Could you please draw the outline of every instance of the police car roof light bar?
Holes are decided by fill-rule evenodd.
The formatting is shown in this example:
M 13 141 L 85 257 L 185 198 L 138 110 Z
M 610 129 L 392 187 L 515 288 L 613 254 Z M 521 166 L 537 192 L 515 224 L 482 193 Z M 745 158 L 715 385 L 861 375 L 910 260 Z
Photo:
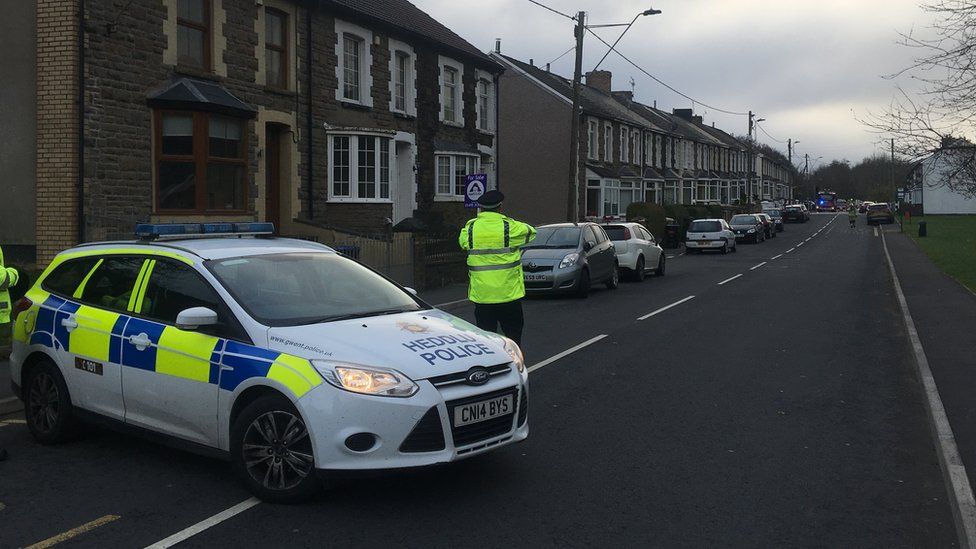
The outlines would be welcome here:
M 269 222 L 250 222 L 242 223 L 216 222 L 214 223 L 153 223 L 137 224 L 135 230 L 136 239 L 148 241 L 167 239 L 177 239 L 228 236 L 270 236 L 274 234 L 274 224 Z

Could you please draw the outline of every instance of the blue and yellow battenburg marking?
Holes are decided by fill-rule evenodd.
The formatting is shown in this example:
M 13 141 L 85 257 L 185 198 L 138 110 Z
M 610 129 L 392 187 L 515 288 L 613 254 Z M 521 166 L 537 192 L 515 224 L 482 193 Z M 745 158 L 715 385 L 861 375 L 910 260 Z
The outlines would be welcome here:
M 38 345 L 92 359 L 205 383 L 218 385 L 222 389 L 233 391 L 243 382 L 254 377 L 263 377 L 277 381 L 299 398 L 323 381 L 308 359 L 200 333 L 185 331 L 159 323 L 83 305 L 49 294 L 37 309 L 35 323 L 23 338 L 31 345 Z M 144 336 L 151 343 L 142 349 L 128 340 L 134 336 Z M 79 327 L 70 330 L 61 323 L 73 315 Z

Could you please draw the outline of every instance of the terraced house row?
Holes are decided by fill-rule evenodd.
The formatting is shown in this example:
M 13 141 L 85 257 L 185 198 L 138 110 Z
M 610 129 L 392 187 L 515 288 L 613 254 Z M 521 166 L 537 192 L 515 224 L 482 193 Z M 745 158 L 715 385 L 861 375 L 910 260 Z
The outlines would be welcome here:
M 612 91 L 612 74 L 607 71 L 588 72 L 581 90 L 580 134 L 577 166 L 573 166 L 570 157 L 572 110 L 572 81 L 545 69 L 494 51 L 492 57 L 506 68 L 499 81 L 501 178 L 506 194 L 512 198 L 508 210 L 533 222 L 571 219 L 574 211 L 588 218 L 624 217 L 631 202 L 652 202 L 662 204 L 710 204 L 731 205 L 792 198 L 793 171 L 787 161 L 763 153 L 755 144 L 708 125 L 690 109 L 675 109 L 669 113 L 634 100 L 632 91 Z M 571 196 L 578 200 L 574 210 L 572 200 L 548 200 L 544 198 Z

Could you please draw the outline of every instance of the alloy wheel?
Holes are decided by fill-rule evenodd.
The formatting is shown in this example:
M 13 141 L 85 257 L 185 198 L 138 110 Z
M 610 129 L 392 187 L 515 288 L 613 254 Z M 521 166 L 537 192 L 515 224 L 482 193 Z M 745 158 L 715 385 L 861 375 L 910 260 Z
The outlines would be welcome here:
M 60 415 L 60 397 L 57 386 L 53 378 L 47 372 L 40 372 L 32 378 L 28 396 L 28 404 L 31 423 L 37 432 L 46 434 L 56 428 Z
M 248 427 L 243 439 L 242 451 L 244 464 L 249 475 L 267 489 L 274 490 L 288 490 L 300 484 L 312 471 L 314 464 L 311 442 L 306 426 L 300 418 L 289 412 L 279 410 L 267 412 L 257 417 Z

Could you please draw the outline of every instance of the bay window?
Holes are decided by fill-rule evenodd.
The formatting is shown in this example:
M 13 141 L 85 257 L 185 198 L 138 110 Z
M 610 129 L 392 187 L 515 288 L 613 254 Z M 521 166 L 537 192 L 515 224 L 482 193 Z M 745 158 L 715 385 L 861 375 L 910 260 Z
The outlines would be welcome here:
M 385 136 L 363 135 L 334 135 L 329 138 L 329 160 L 331 168 L 330 173 L 329 200 L 339 202 L 388 202 L 390 197 L 392 153 L 391 139 Z
M 464 198 L 466 189 L 466 176 L 479 173 L 479 157 L 474 155 L 459 155 L 437 154 L 435 158 L 436 174 L 436 196 L 453 200 Z
M 201 112 L 179 111 L 155 111 L 156 140 L 155 185 L 156 211 L 171 213 L 242 212 L 246 209 L 247 167 L 245 124 L 243 120 Z

